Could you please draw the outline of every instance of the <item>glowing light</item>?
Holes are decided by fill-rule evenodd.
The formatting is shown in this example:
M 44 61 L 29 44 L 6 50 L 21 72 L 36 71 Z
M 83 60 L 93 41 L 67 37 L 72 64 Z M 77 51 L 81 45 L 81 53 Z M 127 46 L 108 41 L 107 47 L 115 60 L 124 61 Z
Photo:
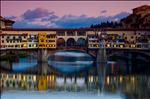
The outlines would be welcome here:
M 107 47 L 110 47 L 110 44 L 107 44 Z
M 36 44 L 32 45 L 35 47 L 36 47 Z
M 28 45 L 26 44 L 22 45 L 25 47 Z
M 116 77 L 114 77 L 114 81 L 116 81 Z
M 115 44 L 114 47 L 117 47 Z
M 23 76 L 23 80 L 25 81 L 26 80 L 26 76 L 24 74 Z
M 15 75 L 13 75 L 13 80 L 15 80 Z
M 123 48 L 123 45 L 120 45 L 120 48 Z
M 21 75 L 19 73 L 19 80 L 21 80 Z
M 52 75 L 52 81 L 54 81 L 54 75 Z
M 33 79 L 33 81 L 36 81 L 36 76 L 34 74 Z
M 89 78 L 89 82 L 93 82 L 94 78 L 93 80 L 93 76 L 90 76 Z
M 108 84 L 109 86 L 110 80 L 109 75 L 106 79 L 107 86 Z
M 123 79 L 121 75 L 120 77 L 120 82 L 121 84 Z

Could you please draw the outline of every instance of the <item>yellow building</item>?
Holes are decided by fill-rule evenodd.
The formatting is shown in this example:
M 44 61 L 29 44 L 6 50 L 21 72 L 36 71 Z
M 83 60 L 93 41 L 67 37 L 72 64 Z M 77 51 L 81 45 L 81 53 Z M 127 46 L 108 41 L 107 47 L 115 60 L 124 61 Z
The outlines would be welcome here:
M 41 32 L 38 34 L 38 38 L 39 48 L 47 48 L 47 33 L 43 32 Z
M 56 48 L 56 32 L 50 32 L 52 33 L 48 33 L 46 37 L 47 37 L 47 48 Z

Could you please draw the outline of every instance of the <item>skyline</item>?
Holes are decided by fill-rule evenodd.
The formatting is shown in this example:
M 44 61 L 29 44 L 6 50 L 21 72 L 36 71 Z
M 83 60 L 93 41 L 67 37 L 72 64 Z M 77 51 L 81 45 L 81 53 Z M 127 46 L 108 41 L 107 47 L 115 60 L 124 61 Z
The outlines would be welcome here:
M 123 18 L 127 16 L 131 13 L 133 8 L 143 5 L 150 5 L 150 2 L 146 1 L 1 1 L 1 15 L 7 19 L 11 19 L 15 21 L 14 27 L 19 27 L 26 28 L 31 27 L 36 28 L 55 27 L 75 28 L 82 27 L 86 27 L 91 25 L 92 24 L 97 24 L 104 21 L 118 21 Z

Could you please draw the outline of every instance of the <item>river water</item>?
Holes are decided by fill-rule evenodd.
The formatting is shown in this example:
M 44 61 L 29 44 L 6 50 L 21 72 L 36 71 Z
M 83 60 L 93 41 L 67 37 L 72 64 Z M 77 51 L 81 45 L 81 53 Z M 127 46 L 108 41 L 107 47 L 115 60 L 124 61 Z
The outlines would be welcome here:
M 82 99 L 91 99 L 91 98 L 88 97 L 93 97 L 92 99 L 150 99 L 150 77 L 148 73 L 136 73 L 129 69 L 133 67 L 126 66 L 129 65 L 122 61 L 108 61 L 106 67 L 106 74 L 104 80 L 104 90 L 99 89 L 99 85 L 98 83 L 99 81 L 96 68 L 96 63 L 94 58 L 90 55 L 82 52 L 72 51 L 66 51 L 62 52 L 58 52 L 56 53 L 52 56 L 48 58 L 48 67 L 52 67 L 54 69 L 58 72 L 60 72 L 63 74 L 67 74 L 71 75 L 72 74 L 77 74 L 81 72 L 85 73 L 89 80 L 88 81 L 88 85 L 82 81 L 84 79 L 76 77 L 78 83 L 77 83 L 81 88 L 81 90 L 75 90 L 78 92 L 82 91 L 83 95 L 81 93 L 81 97 L 82 96 L 88 92 L 99 93 L 106 93 L 107 95 L 102 96 L 94 95 L 86 97 L 82 97 Z M 29 69 L 30 68 L 34 68 L 39 65 L 38 64 L 37 59 L 32 56 L 27 56 L 29 57 L 21 58 L 17 59 L 16 61 L 12 63 L 12 67 L 13 71 L 17 73 L 18 72 L 20 73 Z M 70 86 L 74 86 L 74 83 L 72 79 L 74 79 L 75 75 L 71 78 L 68 77 L 66 80 L 65 85 L 62 79 L 64 79 L 62 75 L 62 77 L 57 77 L 56 79 L 58 86 L 64 87 L 65 86 L 69 86 L 69 84 L 73 84 Z M 43 99 L 47 99 L 47 97 L 49 97 L 57 99 L 56 96 L 59 95 L 61 96 L 59 97 L 63 97 L 63 94 L 58 94 L 59 90 L 56 90 L 57 89 L 56 87 L 55 91 L 56 94 L 52 95 L 51 93 L 46 93 L 46 98 L 42 97 Z M 9 92 L 4 92 L 2 95 L 2 99 L 11 99 L 7 97 L 15 97 L 16 93 Z M 41 99 L 37 97 L 39 94 L 37 91 L 35 94 L 36 96 L 30 95 L 30 93 L 28 97 L 32 99 L 36 98 L 37 99 Z M 72 97 L 71 99 L 74 99 L 73 97 L 79 97 L 75 99 L 77 99 L 81 99 L 79 95 L 75 96 L 71 93 L 70 97 Z M 69 87 L 67 88 L 71 88 L 68 90 L 64 90 L 70 92 L 74 91 L 74 89 Z M 65 91 L 64 95 L 64 99 L 68 99 L 65 96 L 69 93 Z M 19 92 L 20 95 L 23 94 Z M 14 99 L 18 99 L 20 98 L 16 98 Z M 143 64 L 141 66 L 143 66 L 144 62 Z M 137 65 L 140 66 L 139 64 Z

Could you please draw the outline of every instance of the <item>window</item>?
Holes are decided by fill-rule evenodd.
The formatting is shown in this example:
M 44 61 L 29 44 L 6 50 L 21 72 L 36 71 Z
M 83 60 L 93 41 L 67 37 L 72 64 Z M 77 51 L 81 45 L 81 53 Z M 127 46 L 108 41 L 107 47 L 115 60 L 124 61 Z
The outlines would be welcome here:
M 127 39 L 127 37 L 123 38 L 126 39 Z
M 47 35 L 47 38 L 50 38 L 50 35 Z
M 137 34 L 140 35 L 140 33 Z
M 68 31 L 67 34 L 67 36 L 75 36 L 75 32 Z
M 77 35 L 80 36 L 85 36 L 87 34 L 84 32 L 78 32 Z
M 55 42 L 55 40 L 49 40 L 49 42 Z
M 21 36 L 19 36 L 19 39 L 21 39 Z
M 60 36 L 65 36 L 65 32 L 63 31 L 59 32 L 57 32 L 57 35 Z
M 55 38 L 55 35 L 52 35 L 51 38 Z
M 133 39 L 133 36 L 131 36 L 131 39 Z
M 2 43 L 4 43 L 4 40 L 2 40 Z
M 15 36 L 13 36 L 13 39 L 15 39 Z
M 42 42 L 44 42 L 43 38 L 41 41 Z

